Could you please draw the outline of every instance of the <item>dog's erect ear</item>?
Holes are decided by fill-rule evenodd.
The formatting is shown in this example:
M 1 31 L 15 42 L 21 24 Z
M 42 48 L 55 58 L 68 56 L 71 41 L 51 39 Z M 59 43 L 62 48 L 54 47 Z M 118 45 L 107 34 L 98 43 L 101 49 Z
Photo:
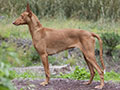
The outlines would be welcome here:
M 27 2 L 27 7 L 26 11 L 29 12 L 28 16 L 31 17 L 32 16 L 32 12 L 31 12 L 29 4 Z
M 30 7 L 28 3 L 27 2 L 27 7 L 26 11 L 29 12 L 30 12 Z

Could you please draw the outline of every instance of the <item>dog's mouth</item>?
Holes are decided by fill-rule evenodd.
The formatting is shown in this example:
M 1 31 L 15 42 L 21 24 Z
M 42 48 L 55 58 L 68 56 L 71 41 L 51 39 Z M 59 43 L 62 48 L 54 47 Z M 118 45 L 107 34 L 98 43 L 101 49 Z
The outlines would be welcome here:
M 17 26 L 22 25 L 19 23 L 13 22 L 13 24 Z
M 28 23 L 18 23 L 14 22 L 11 24 L 17 25 L 15 26 L 24 25 Z
M 17 26 L 19 25 L 17 24 L 16 23 L 16 22 L 11 23 Z

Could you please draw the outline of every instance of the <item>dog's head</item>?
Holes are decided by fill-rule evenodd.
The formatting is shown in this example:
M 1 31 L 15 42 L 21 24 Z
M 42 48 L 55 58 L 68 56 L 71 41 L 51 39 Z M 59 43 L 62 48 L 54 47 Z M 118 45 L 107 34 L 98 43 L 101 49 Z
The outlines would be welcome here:
M 29 4 L 27 4 L 27 8 L 26 11 L 25 11 L 20 15 L 21 16 L 17 18 L 13 23 L 13 24 L 18 26 L 19 25 L 24 25 L 29 23 L 31 19 L 32 15 L 32 11 L 30 9 Z

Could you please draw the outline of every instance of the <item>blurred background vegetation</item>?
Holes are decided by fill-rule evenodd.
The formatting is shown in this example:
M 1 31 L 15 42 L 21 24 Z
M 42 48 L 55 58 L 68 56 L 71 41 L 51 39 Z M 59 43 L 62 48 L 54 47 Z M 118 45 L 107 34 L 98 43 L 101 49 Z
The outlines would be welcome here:
M 29 33 L 28 28 L 27 26 L 21 26 L 17 27 L 13 25 L 12 24 L 12 23 L 22 12 L 26 10 L 26 6 L 28 1 L 29 3 L 32 11 L 37 15 L 44 27 L 48 27 L 57 29 L 68 28 L 76 28 L 90 31 L 96 33 L 100 35 L 103 41 L 103 53 L 104 61 L 108 72 L 112 70 L 116 72 L 118 73 L 116 73 L 112 72 L 111 76 L 112 75 L 116 74 L 120 73 L 120 0 L 0 0 L 0 90 L 6 90 L 10 89 L 13 90 L 13 88 L 11 84 L 11 79 L 16 78 L 11 76 L 13 76 L 13 72 L 10 71 L 9 68 L 14 67 L 23 67 L 37 65 L 42 65 L 41 62 L 40 58 L 36 51 L 32 45 L 31 37 Z M 73 67 L 78 66 L 84 67 L 88 70 L 82 54 L 79 49 L 71 49 L 52 56 L 49 56 L 49 62 L 53 65 L 60 65 L 69 64 Z M 95 51 L 97 60 L 100 66 L 99 55 L 99 44 L 97 40 L 96 41 L 96 47 Z M 76 73 L 73 74 L 63 76 L 61 77 L 66 78 L 70 77 L 76 79 Z M 86 73 L 87 77 L 89 77 L 88 73 L 84 72 L 82 72 L 84 69 L 81 70 L 82 73 Z M 81 76 L 77 78 L 85 78 L 80 75 Z M 78 68 L 76 71 L 80 71 Z
M 26 5 L 28 1 L 30 5 L 32 10 L 38 17 L 42 18 L 46 16 L 47 17 L 58 17 L 73 18 L 89 20 L 95 20 L 95 21 L 100 19 L 103 18 L 111 20 L 115 19 L 114 20 L 118 21 L 120 17 L 120 0 L 89 0 L 18 0 L 20 1 L 16 0 L 0 0 L 1 5 L 0 6 L 0 14 L 9 16 L 10 17 L 18 16 L 23 10 L 24 12 Z

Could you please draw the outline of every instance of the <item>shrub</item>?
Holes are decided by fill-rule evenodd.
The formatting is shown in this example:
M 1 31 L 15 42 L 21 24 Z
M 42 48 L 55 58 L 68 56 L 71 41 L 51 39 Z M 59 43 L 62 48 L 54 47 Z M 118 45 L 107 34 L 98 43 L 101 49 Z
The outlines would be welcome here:
M 70 58 L 66 60 L 65 63 L 65 64 L 69 64 L 71 66 L 75 66 L 76 64 L 76 60 L 74 58 Z
M 101 39 L 102 37 L 104 47 L 107 49 L 107 53 L 106 54 L 110 56 L 112 56 L 112 54 L 113 50 L 117 47 L 116 46 L 120 44 L 120 35 L 114 32 L 110 33 L 106 32 L 108 33 L 102 33 L 101 35 Z
M 27 72 L 19 73 L 15 71 L 11 71 L 11 75 L 12 74 L 14 78 L 24 78 L 22 79 L 28 78 L 35 79 L 36 78 L 40 78 L 41 76 L 36 73 L 29 70 L 25 71 Z
M 40 61 L 40 57 L 38 53 L 33 46 L 32 48 L 30 48 L 29 54 L 30 52 L 30 57 L 28 57 L 32 60 L 30 61 L 37 61 L 35 62 Z
M 18 58 L 18 54 L 17 54 L 15 49 L 13 47 L 15 46 L 13 44 L 11 45 L 5 42 L 2 42 L 1 46 L 0 47 L 0 57 L 1 61 L 7 64 L 18 65 L 19 65 L 20 61 Z M 13 46 L 12 47 L 12 45 L 13 45 Z
M 85 68 L 80 69 L 77 65 L 77 67 L 75 69 L 73 77 L 78 80 L 90 79 L 88 78 L 90 78 L 90 74 L 87 72 Z
M 8 63 L 9 61 L 8 60 L 8 56 L 9 58 L 13 56 L 9 53 L 11 52 L 7 52 L 8 50 L 8 48 L 6 44 L 2 44 L 0 48 L 0 90 L 14 90 L 13 85 L 12 87 L 11 79 L 14 77 L 10 74 L 9 67 L 10 69 L 10 64 Z
M 69 74 L 62 74 L 59 76 L 57 77 L 62 78 L 66 78 L 80 80 L 86 80 L 90 79 L 90 73 L 88 72 L 87 71 L 85 68 L 81 68 L 81 69 L 77 66 L 76 65 L 74 72 L 73 72 Z M 109 80 L 116 81 L 120 81 L 120 73 L 117 73 L 113 71 L 109 71 L 111 72 L 106 72 L 104 76 L 104 80 L 109 81 Z M 94 80 L 100 80 L 100 77 L 97 71 L 95 74 Z
M 61 74 L 60 78 L 70 78 L 74 79 L 79 80 L 89 79 L 90 77 L 89 71 L 88 73 L 87 70 L 85 68 L 81 68 L 81 69 L 77 66 L 76 65 L 74 72 L 69 74 L 67 74 L 63 75 L 65 74 Z
M 13 86 L 11 82 L 11 79 L 13 79 L 12 73 L 11 75 L 9 69 L 10 67 L 11 66 L 5 63 L 0 61 L 0 90 L 14 90 Z
M 103 18 L 110 18 L 110 20 L 119 20 L 120 16 L 119 14 L 120 12 L 120 4 L 119 6 L 120 0 L 114 0 L 114 4 L 113 1 L 113 0 L 81 0 L 49 0 L 18 0 L 20 1 L 14 0 L 0 0 L 0 13 L 4 15 L 8 15 L 13 17 L 18 15 L 25 10 L 25 9 L 27 2 L 29 2 L 31 6 L 32 11 L 38 16 L 41 17 L 48 16 L 46 17 L 62 16 L 63 19 L 63 15 L 64 16 L 68 18 L 71 17 L 75 17 L 81 19 L 93 20 L 97 20 Z

